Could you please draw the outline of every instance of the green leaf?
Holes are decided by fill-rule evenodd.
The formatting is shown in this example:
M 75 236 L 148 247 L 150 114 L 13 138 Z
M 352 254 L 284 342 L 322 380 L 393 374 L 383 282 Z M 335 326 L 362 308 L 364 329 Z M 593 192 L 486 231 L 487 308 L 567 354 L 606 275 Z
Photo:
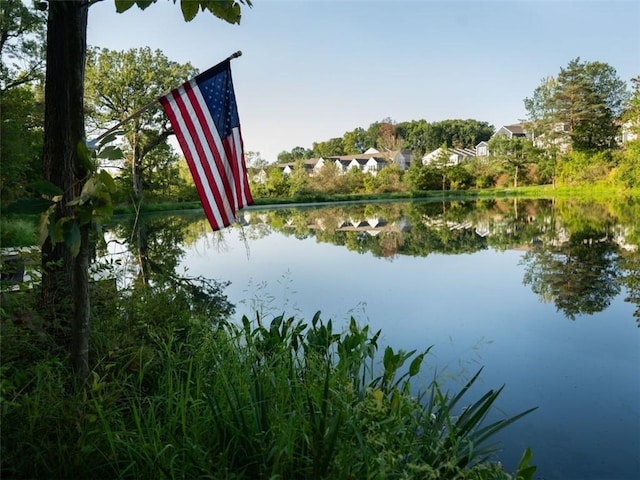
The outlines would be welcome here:
M 93 207 L 90 205 L 85 205 L 77 208 L 76 213 L 77 220 L 80 225 L 85 225 L 91 223 L 93 216 Z
M 48 234 L 51 240 L 51 243 L 55 245 L 57 243 L 63 241 L 63 225 L 69 221 L 69 217 L 63 217 L 63 218 L 54 223 L 50 222 L 48 224 Z
M 51 182 L 46 180 L 37 180 L 39 181 L 32 182 L 27 185 L 27 191 L 33 192 L 37 194 L 46 196 L 51 198 L 59 195 L 63 195 L 63 190 L 59 187 L 55 185 Z
M 10 204 L 4 209 L 4 213 L 9 213 L 25 215 L 41 214 L 47 211 L 51 206 L 56 204 L 53 201 L 42 198 L 26 198 L 24 199 L 20 199 Z
M 137 0 L 136 3 L 138 7 L 142 10 L 144 10 L 153 3 L 155 3 L 156 0 Z
M 67 247 L 70 251 L 73 257 L 76 257 L 79 252 L 81 240 L 80 231 L 77 221 L 71 220 L 72 221 L 65 222 L 63 226 L 63 234 L 64 242 Z
M 39 224 L 38 229 L 38 235 L 39 245 L 42 246 L 46 240 L 49 235 L 49 229 L 51 218 L 55 210 L 55 206 L 52 205 L 49 210 L 41 215 Z
M 124 130 L 118 130 L 109 134 L 102 139 L 101 140 L 99 144 L 99 148 L 101 148 L 106 145 L 113 141 L 119 136 L 124 134 Z
M 135 0 L 115 0 L 116 10 L 119 14 L 120 13 L 124 12 L 130 8 L 136 3 Z
M 90 197 L 94 196 L 98 188 L 98 187 L 94 178 L 89 178 L 85 183 L 82 189 L 80 197 Z
M 240 4 L 233 0 L 200 0 L 200 4 L 202 5 L 203 9 L 207 9 L 217 17 L 231 24 L 239 24 L 241 19 L 241 13 Z M 248 1 L 249 6 L 251 5 Z
M 197 15 L 199 8 L 199 2 L 192 0 L 181 0 L 181 9 L 183 14 L 184 20 L 188 22 L 192 20 Z
M 419 355 L 411 362 L 409 370 L 409 375 L 412 377 L 418 374 L 420 370 L 422 362 L 424 357 L 424 353 Z
M 106 190 L 110 193 L 114 193 L 116 189 L 116 185 L 114 180 L 112 176 L 106 171 L 102 170 L 104 171 L 99 172 L 98 176 L 98 180 L 103 184 Z
M 91 172 L 95 171 L 95 166 L 93 162 L 91 157 L 91 153 L 87 146 L 84 142 L 80 141 L 77 146 L 77 155 L 78 163 L 87 171 Z
M 110 160 L 119 160 L 124 158 L 124 154 L 119 147 L 107 146 L 101 150 L 98 154 L 98 158 Z
M 530 447 L 525 450 L 525 451 L 518 465 L 518 468 L 516 474 L 516 480 L 533 480 L 537 467 L 531 464 L 532 456 L 532 451 Z

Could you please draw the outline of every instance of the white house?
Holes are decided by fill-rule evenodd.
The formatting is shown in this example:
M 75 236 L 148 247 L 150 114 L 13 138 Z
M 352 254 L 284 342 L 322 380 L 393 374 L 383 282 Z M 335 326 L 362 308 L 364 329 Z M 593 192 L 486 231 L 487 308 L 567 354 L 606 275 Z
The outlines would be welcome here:
M 485 141 L 481 141 L 483 142 L 478 143 L 475 148 L 476 157 L 485 157 L 489 156 L 489 147 L 487 142 Z
M 633 125 L 633 120 L 629 120 L 623 124 L 621 130 L 621 143 L 626 143 L 638 139 L 638 135 L 632 131 Z

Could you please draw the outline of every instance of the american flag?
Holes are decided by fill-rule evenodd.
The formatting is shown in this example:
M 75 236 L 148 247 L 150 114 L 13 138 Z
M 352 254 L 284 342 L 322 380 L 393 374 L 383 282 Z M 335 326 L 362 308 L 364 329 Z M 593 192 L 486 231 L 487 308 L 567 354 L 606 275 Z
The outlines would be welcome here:
M 238 114 L 230 67 L 230 58 L 198 75 L 159 99 L 169 119 L 188 164 L 206 215 L 213 229 L 218 231 L 234 222 L 237 211 L 254 202 L 249 187 Z

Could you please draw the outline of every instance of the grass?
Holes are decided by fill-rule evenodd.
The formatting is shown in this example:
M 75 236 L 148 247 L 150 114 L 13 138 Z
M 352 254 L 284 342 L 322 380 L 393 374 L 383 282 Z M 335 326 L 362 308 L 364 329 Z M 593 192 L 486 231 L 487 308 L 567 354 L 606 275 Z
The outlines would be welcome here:
M 401 200 L 415 200 L 420 199 L 437 201 L 469 200 L 484 198 L 512 198 L 516 197 L 536 199 L 545 198 L 568 198 L 572 197 L 585 198 L 640 197 L 640 189 L 625 189 L 603 186 L 559 187 L 555 188 L 550 185 L 541 186 L 527 186 L 515 188 L 496 188 L 476 190 L 417 191 L 373 194 L 308 194 L 291 197 L 269 198 L 255 198 L 253 206 L 258 207 L 299 204 L 390 201 Z M 200 202 L 149 204 L 142 206 L 141 211 L 146 212 L 159 212 L 201 209 Z M 121 205 L 115 208 L 115 214 L 134 214 L 135 210 L 131 206 Z
M 5 247 L 25 247 L 32 246 L 37 244 L 36 226 L 37 222 L 37 218 L 28 218 L 0 217 L 0 246 Z
M 212 309 L 179 309 L 186 299 L 178 289 L 155 286 L 128 296 L 96 298 L 93 307 L 100 310 L 93 324 L 93 369 L 86 381 L 73 380 L 66 355 L 60 352 L 41 329 L 14 326 L 10 311 L 3 310 L 2 337 L 3 362 L 0 368 L 0 388 L 2 416 L 2 476 L 12 478 L 207 478 L 211 479 L 336 478 L 512 479 L 496 462 L 493 435 L 532 410 L 493 422 L 485 422 L 502 388 L 477 396 L 469 393 L 479 377 L 478 371 L 459 392 L 443 392 L 436 378 L 423 385 L 416 384 L 430 348 L 417 352 L 398 351 L 389 346 L 379 350 L 379 334 L 353 320 L 345 331 L 335 332 L 331 321 L 323 322 L 318 312 L 310 322 L 279 316 L 266 325 L 260 317 L 233 322 L 211 315 Z M 144 308 L 160 304 L 171 305 L 171 309 Z M 521 471 L 531 468 L 527 455 Z

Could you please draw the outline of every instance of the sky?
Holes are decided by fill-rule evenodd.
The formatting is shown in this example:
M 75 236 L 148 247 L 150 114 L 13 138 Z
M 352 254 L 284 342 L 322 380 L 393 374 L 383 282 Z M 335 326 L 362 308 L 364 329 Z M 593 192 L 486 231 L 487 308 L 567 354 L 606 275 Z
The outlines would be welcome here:
M 342 136 L 346 132 L 389 118 L 397 122 L 425 119 L 428 123 L 450 119 L 472 119 L 488 122 L 497 128 L 527 118 L 523 100 L 531 96 L 544 77 L 554 76 L 573 59 L 604 62 L 615 68 L 620 78 L 627 82 L 640 74 L 640 0 L 553 0 L 452 1 L 410 0 L 253 0 L 253 8 L 244 7 L 240 25 L 231 25 L 203 11 L 192 22 L 184 22 L 179 6 L 168 0 L 160 0 L 143 11 L 135 7 L 121 14 L 116 13 L 114 0 L 106 0 L 90 6 L 87 39 L 89 46 L 121 51 L 148 46 L 161 51 L 170 61 L 190 63 L 202 72 L 240 49 L 243 55 L 231 63 L 245 150 L 255 152 L 270 163 L 275 162 L 278 154 L 298 146 L 311 149 L 314 143 Z

